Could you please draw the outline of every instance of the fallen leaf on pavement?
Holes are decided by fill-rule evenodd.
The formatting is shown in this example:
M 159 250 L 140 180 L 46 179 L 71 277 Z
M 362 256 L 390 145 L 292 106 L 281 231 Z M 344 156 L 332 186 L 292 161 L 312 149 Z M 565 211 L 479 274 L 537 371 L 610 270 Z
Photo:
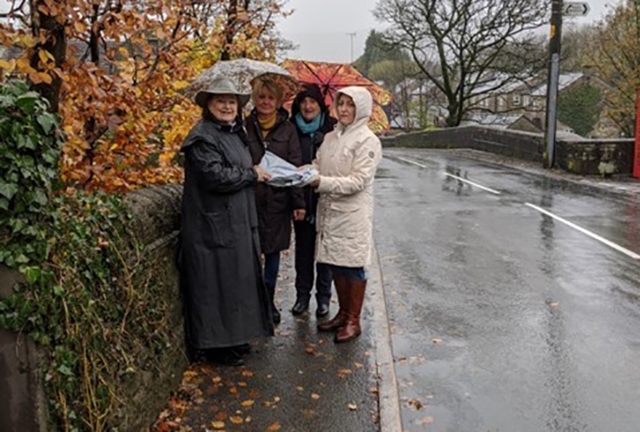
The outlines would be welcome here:
M 408 401 L 408 405 L 412 406 L 417 410 L 419 410 L 423 408 L 423 406 L 424 406 L 422 402 L 416 399 L 411 399 Z
M 299 391 L 303 391 L 305 389 L 301 386 L 299 386 L 295 388 L 297 389 L 295 390 Z
M 246 400 L 241 403 L 241 406 L 246 408 L 252 406 L 254 404 L 254 400 L 248 399 L 250 400 Z
M 320 399 L 320 395 L 316 393 L 312 393 L 311 396 L 312 399 L 316 400 Z
M 229 393 L 232 394 L 237 394 L 238 392 L 237 388 L 236 387 L 232 387 L 229 389 Z
M 211 423 L 211 426 L 215 429 L 224 429 L 225 427 L 225 423 L 221 421 L 215 421 Z
M 216 384 L 221 382 L 222 380 L 220 376 L 215 376 L 217 377 L 212 378 L 212 382 Z
M 253 377 L 254 375 L 254 373 L 248 370 L 244 370 L 242 373 L 243 376 L 246 377 Z
M 245 420 L 241 417 L 237 416 L 233 416 L 228 419 L 232 422 L 231 423 L 238 425 L 236 424 L 242 424 L 244 421 Z
M 353 372 L 349 369 L 341 369 L 338 373 L 338 375 L 341 379 L 342 378 L 347 375 L 352 373 Z
M 357 404 L 353 403 L 349 403 L 348 406 L 349 409 L 353 411 L 357 410 Z
M 280 424 L 277 422 L 272 424 L 267 428 L 267 432 L 276 432 L 280 430 L 281 428 Z

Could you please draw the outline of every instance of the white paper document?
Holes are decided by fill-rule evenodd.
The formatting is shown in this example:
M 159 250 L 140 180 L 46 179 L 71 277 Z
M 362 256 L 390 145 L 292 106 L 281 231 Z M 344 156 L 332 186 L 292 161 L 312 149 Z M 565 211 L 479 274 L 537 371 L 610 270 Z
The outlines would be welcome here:
M 310 168 L 302 170 L 272 153 L 270 151 L 266 151 L 264 156 L 260 163 L 260 167 L 269 173 L 273 177 L 266 183 L 276 187 L 288 187 L 295 186 L 302 187 L 308 185 L 318 173 L 316 169 Z

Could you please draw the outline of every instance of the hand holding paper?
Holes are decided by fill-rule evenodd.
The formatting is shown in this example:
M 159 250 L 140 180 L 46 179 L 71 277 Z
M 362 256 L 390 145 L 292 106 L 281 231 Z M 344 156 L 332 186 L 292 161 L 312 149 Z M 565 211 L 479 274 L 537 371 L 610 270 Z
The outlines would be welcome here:
M 262 169 L 270 174 L 271 178 L 267 180 L 267 184 L 277 187 L 289 187 L 293 186 L 302 187 L 306 186 L 318 176 L 318 172 L 310 165 L 304 166 L 299 168 L 277 156 L 269 151 L 266 151 L 264 156 L 259 165 Z

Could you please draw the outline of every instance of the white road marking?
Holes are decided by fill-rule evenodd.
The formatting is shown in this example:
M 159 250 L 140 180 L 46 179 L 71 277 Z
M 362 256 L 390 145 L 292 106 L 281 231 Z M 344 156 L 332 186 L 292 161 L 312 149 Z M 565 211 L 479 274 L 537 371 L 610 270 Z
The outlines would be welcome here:
M 414 161 L 406 158 L 400 157 L 396 158 L 407 163 L 409 163 L 425 169 L 429 168 L 427 166 Z
M 444 173 L 444 175 L 458 180 L 486 191 L 498 195 L 502 193 L 492 189 L 481 185 L 463 178 L 448 173 Z M 397 159 L 407 163 L 409 163 L 422 168 L 427 169 L 429 168 L 427 166 L 407 158 L 401 157 L 397 157 Z
M 621 252 L 634 259 L 640 259 L 640 255 L 634 252 L 608 240 L 583 228 L 552 213 L 546 210 L 535 205 L 528 203 L 524 204 L 540 212 L 571 227 L 596 240 L 620 252 Z
M 476 183 L 468 180 L 461 177 L 450 174 L 445 172 L 444 175 L 458 180 L 460 181 L 476 187 L 491 193 L 494 194 L 499 195 L 502 193 L 501 192 L 494 190 Z

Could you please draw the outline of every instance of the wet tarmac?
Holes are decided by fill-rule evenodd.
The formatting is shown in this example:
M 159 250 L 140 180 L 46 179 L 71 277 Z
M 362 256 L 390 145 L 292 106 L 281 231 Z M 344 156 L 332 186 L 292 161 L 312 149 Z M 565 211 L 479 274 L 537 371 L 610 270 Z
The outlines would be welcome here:
M 453 156 L 446 151 L 393 150 L 386 150 L 376 183 L 375 237 L 383 274 L 401 402 L 402 419 L 405 431 L 507 432 L 640 431 L 640 261 L 632 255 L 640 252 L 640 198 L 636 195 L 622 195 Z

